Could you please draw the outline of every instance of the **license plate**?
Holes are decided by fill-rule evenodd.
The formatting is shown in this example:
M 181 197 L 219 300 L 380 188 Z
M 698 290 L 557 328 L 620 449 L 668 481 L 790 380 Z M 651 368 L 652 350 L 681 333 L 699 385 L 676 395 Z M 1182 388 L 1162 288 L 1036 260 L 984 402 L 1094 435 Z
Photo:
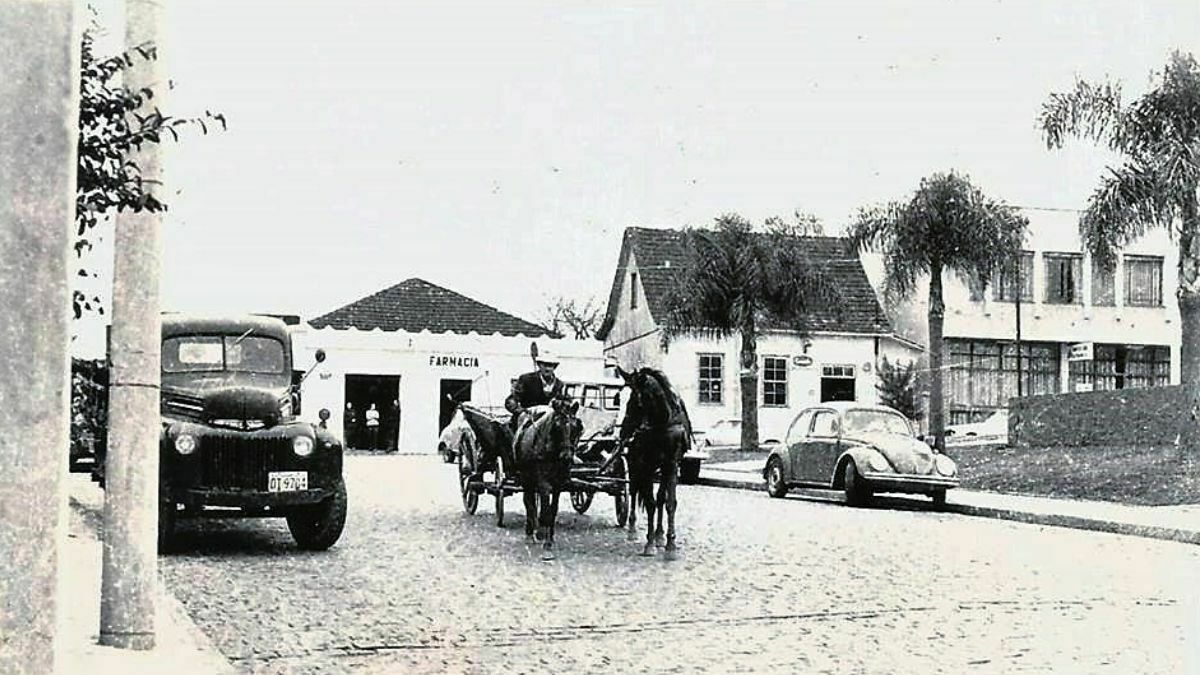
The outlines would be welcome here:
M 268 491 L 273 493 L 299 491 L 308 489 L 308 477 L 306 471 L 286 471 L 284 472 L 269 472 L 268 479 Z

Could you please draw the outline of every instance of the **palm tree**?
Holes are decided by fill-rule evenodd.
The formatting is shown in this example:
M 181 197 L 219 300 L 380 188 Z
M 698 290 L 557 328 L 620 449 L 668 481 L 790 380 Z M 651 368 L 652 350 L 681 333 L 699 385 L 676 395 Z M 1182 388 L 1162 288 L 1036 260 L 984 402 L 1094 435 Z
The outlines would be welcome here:
M 929 277 L 928 308 L 930 413 L 930 432 L 940 450 L 944 450 L 943 361 L 943 329 L 945 309 L 943 294 L 943 272 L 953 271 L 963 278 L 974 278 L 986 281 L 1013 264 L 1018 258 L 1028 223 L 1013 207 L 989 199 L 964 176 L 952 172 L 925 177 L 910 200 L 861 210 L 847 233 L 856 251 L 881 251 L 885 260 L 885 297 L 893 301 L 913 295 L 919 278 Z
M 1197 192 L 1200 181 L 1200 67 L 1193 55 L 1174 52 L 1164 71 L 1155 75 L 1156 84 L 1140 98 L 1123 106 L 1119 83 L 1092 84 L 1078 80 L 1073 91 L 1051 94 L 1038 119 L 1049 149 L 1060 148 L 1068 135 L 1093 140 L 1124 156 L 1124 163 L 1111 168 L 1091 197 L 1079 223 L 1080 235 L 1096 262 L 1110 270 L 1116 266 L 1116 251 L 1143 235 L 1148 228 L 1163 227 L 1179 245 L 1177 295 L 1181 320 L 1181 378 L 1184 384 L 1200 385 L 1200 207 Z
M 833 308 L 835 294 L 805 243 L 805 237 L 820 234 L 820 225 L 814 218 L 799 214 L 794 224 L 775 218 L 767 219 L 764 232 L 755 232 L 750 222 L 735 213 L 718 217 L 712 230 L 686 228 L 683 233 L 684 268 L 666 297 L 668 310 L 664 330 L 664 341 L 683 334 L 717 340 L 739 335 L 741 342 L 739 376 L 742 420 L 741 443 L 743 450 L 758 450 L 758 386 L 757 339 L 770 327 L 806 332 L 812 313 Z

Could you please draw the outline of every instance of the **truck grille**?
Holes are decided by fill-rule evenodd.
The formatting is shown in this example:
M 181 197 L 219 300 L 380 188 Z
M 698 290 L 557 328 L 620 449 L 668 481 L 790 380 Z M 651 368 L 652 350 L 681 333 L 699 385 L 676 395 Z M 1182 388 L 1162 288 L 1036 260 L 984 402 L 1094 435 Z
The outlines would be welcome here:
M 251 438 L 221 435 L 204 437 L 200 444 L 200 485 L 204 487 L 231 489 L 266 490 L 268 471 L 283 469 L 285 453 L 290 452 L 290 440 L 286 438 Z

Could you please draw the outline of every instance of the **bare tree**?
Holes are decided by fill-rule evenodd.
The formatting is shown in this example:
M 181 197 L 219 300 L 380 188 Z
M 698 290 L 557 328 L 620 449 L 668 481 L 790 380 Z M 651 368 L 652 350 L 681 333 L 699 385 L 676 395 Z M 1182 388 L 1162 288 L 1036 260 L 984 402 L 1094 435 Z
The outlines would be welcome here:
M 594 298 L 590 298 L 585 302 L 581 303 L 574 299 L 568 299 L 560 296 L 554 299 L 552 303 L 546 307 L 543 324 L 547 329 L 559 335 L 572 336 L 577 339 L 593 339 L 604 317 L 600 306 Z

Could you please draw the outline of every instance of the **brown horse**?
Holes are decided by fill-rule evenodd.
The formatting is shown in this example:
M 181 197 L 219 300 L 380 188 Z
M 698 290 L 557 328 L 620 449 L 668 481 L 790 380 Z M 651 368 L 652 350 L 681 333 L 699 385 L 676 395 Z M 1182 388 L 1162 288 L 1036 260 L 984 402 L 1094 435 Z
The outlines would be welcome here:
M 662 514 L 665 509 L 667 520 L 664 559 L 673 560 L 676 556 L 675 516 L 677 504 L 676 493 L 679 464 L 690 443 L 691 427 L 685 405 L 663 372 L 650 368 L 641 368 L 631 373 L 618 368 L 617 372 L 630 388 L 631 394 L 621 426 L 621 438 L 627 444 L 630 487 L 634 503 L 644 504 L 647 520 L 647 533 L 642 555 L 653 556 L 655 544 L 662 541 Z M 631 505 L 630 532 L 634 526 L 636 506 Z M 660 483 L 657 499 L 654 493 L 654 481 L 657 473 Z M 658 516 L 655 529 L 656 511 Z
M 554 534 L 560 493 L 567 487 L 574 452 L 582 431 L 582 424 L 576 416 L 579 403 L 554 399 L 545 410 L 531 409 L 530 419 L 519 424 L 513 448 L 514 468 L 522 488 L 526 517 L 526 542 L 543 541 L 542 560 L 554 560 Z M 535 522 L 537 526 L 535 539 Z

